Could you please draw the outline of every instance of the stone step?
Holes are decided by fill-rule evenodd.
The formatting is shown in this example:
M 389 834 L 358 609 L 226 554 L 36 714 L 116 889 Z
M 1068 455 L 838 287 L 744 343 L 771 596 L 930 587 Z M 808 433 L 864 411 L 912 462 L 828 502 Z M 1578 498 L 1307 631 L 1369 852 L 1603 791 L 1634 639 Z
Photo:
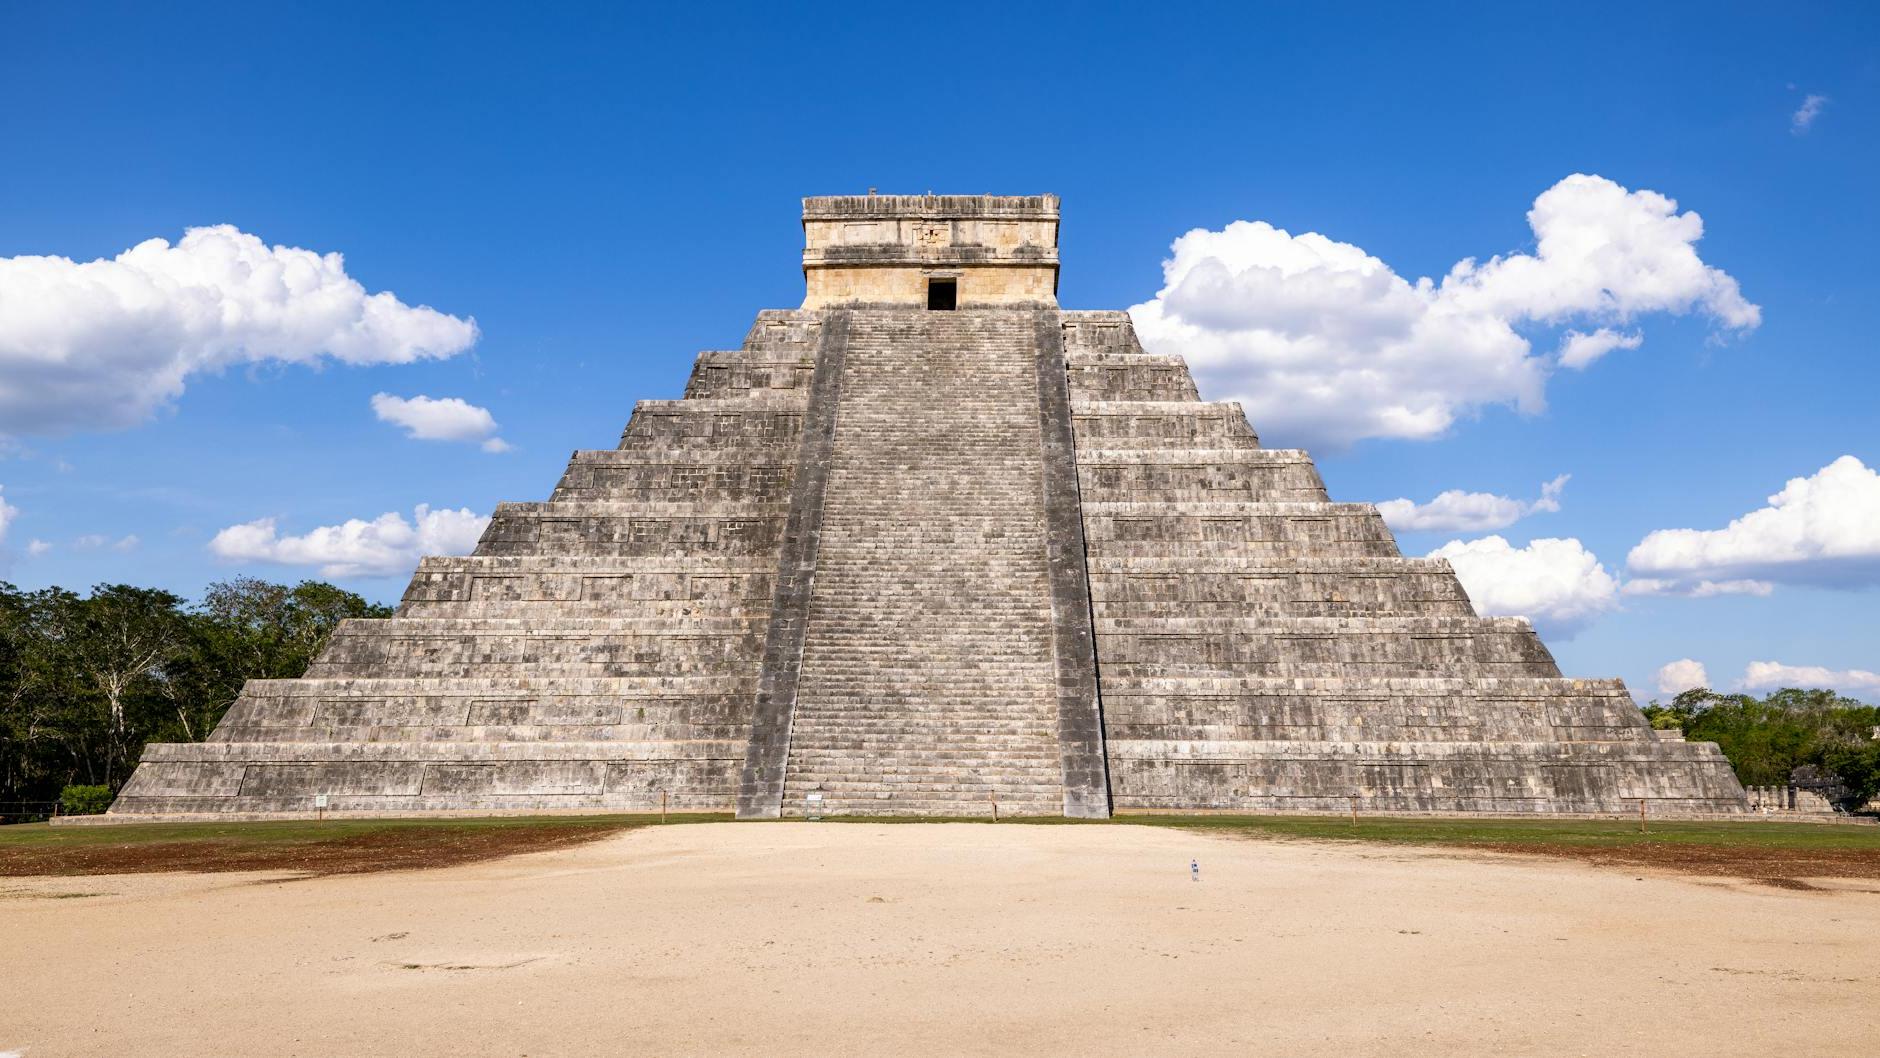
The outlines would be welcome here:
M 806 759 L 815 759 L 819 753 L 829 754 L 858 747 L 872 747 L 883 753 L 935 754 L 936 759 L 985 759 L 984 748 L 1008 748 L 1014 752 L 1013 761 L 1057 760 L 1055 732 L 1041 729 L 1002 729 L 986 724 L 968 734 L 953 722 L 931 727 L 908 725 L 902 728 L 890 728 L 883 717 L 874 728 L 858 724 L 828 725 L 820 728 L 813 739 L 805 735 L 795 741 Z M 1014 736 L 1035 738 L 1038 744 L 1028 749 L 1012 743 Z
M 794 740 L 807 747 L 826 737 L 848 742 L 860 739 L 892 744 L 924 742 L 937 747 L 998 744 L 1011 737 L 1055 739 L 1055 723 L 1031 714 L 975 710 L 971 708 L 921 708 L 921 703 L 878 703 L 883 707 L 868 711 L 859 707 L 833 708 L 821 714 L 815 727 L 795 732 Z
M 664 719 L 656 723 L 627 724 L 405 725 L 361 724 L 300 726 L 233 725 L 217 740 L 241 743 L 265 742 L 404 743 L 488 743 L 602 741 L 640 742 L 674 740 L 717 740 L 738 748 L 748 739 L 749 723 L 687 724 Z
M 977 804 L 983 814 L 991 814 L 991 802 L 997 801 L 1001 815 L 1061 814 L 1062 791 L 1045 788 L 942 784 L 899 784 L 861 781 L 820 788 L 804 787 L 787 795 L 785 802 L 796 801 L 796 815 L 809 814 L 812 805 L 807 794 L 821 793 L 821 814 L 943 815 L 967 814 L 966 807 Z M 847 811 L 832 811 L 833 806 Z M 958 806 L 951 810 L 942 806 Z
M 737 635 L 761 632 L 769 614 L 711 615 L 681 618 L 668 617 L 566 616 L 547 622 L 530 618 L 488 617 L 397 617 L 386 619 L 344 619 L 335 631 L 335 636 L 433 636 L 468 635 L 565 637 L 600 635 L 635 636 Z
M 1053 775 L 1050 779 L 1040 779 L 1016 773 L 1007 776 L 995 774 L 979 777 L 972 774 L 953 772 L 936 777 L 914 775 L 895 770 L 869 771 L 856 770 L 830 776 L 819 776 L 812 782 L 807 778 L 791 787 L 799 793 L 818 791 L 839 795 L 891 795 L 897 792 L 924 794 L 982 791 L 1015 798 L 1030 797 L 1042 799 L 1061 796 L 1062 788 Z
M 932 698 L 896 701 L 873 697 L 866 699 L 831 699 L 821 711 L 816 731 L 853 731 L 874 730 L 887 736 L 917 729 L 946 735 L 958 732 L 963 738 L 980 733 L 1004 734 L 1047 731 L 1052 728 L 1038 716 L 1036 705 L 999 708 L 957 697 L 944 700 Z M 934 703 L 940 703 L 938 707 L 922 709 Z
M 805 782 L 813 780 L 827 788 L 837 784 L 880 783 L 886 785 L 1031 787 L 1041 789 L 1061 789 L 1060 761 L 1056 755 L 1006 756 L 999 752 L 968 755 L 922 755 L 912 750 L 897 753 L 870 746 L 830 746 L 802 758 L 797 775 Z
M 793 786 L 786 794 L 785 805 L 795 802 L 801 812 L 809 809 L 808 793 L 821 793 L 825 812 L 831 804 L 870 805 L 886 809 L 880 802 L 896 801 L 905 806 L 919 804 L 975 802 L 984 806 L 997 799 L 1001 811 L 1021 811 L 1027 806 L 1061 806 L 1062 790 L 1044 785 L 1009 785 L 993 783 L 892 783 L 863 780 L 850 782 L 835 782 L 819 786 Z M 913 813 L 902 807 L 907 814 L 948 814 L 930 809 Z
M 929 746 L 888 747 L 834 743 L 809 748 L 800 760 L 800 776 L 814 775 L 823 782 L 859 777 L 894 776 L 900 781 L 985 783 L 997 780 L 1026 784 L 1060 785 L 1059 756 L 1013 746 L 1009 758 L 996 746 L 990 754 L 985 746 L 971 752 L 949 752 Z
M 813 810 L 803 805 L 786 802 L 783 815 L 787 818 L 855 816 L 863 817 L 992 818 L 995 812 L 988 801 L 965 799 L 911 800 L 897 799 L 889 801 L 825 801 Z M 998 804 L 997 813 L 1002 818 L 1025 816 L 1054 816 L 1062 813 L 1062 803 L 1037 802 L 1017 805 Z

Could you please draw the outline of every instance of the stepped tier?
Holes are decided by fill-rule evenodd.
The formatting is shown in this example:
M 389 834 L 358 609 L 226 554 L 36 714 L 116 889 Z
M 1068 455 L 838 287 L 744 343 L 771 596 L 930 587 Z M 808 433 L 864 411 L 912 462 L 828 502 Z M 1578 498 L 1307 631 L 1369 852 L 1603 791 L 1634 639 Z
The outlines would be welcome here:
M 1264 565 L 1231 555 L 1224 557 L 1136 557 L 1091 558 L 1091 596 L 1104 611 L 1127 614 L 1132 618 L 1234 616 L 1248 617 L 1461 616 L 1473 614 L 1468 600 L 1446 562 L 1424 559 L 1378 558 L 1301 559 Z
M 398 612 L 401 617 L 504 617 L 546 622 L 562 617 L 766 616 L 776 573 L 774 560 L 768 557 L 617 558 L 534 556 L 504 557 L 431 558 L 423 561 L 406 591 Z
M 479 544 L 478 555 L 679 556 L 718 553 L 737 556 L 775 553 L 787 508 L 781 504 L 680 504 L 574 501 L 499 504 Z
M 1529 625 L 1519 618 L 1433 617 L 1278 617 L 1240 616 L 1213 618 L 1116 617 L 1104 606 L 1096 621 L 1098 652 L 1105 673 L 1120 676 L 1173 675 L 1328 676 L 1410 676 L 1433 672 L 1465 676 L 1558 676 L 1554 662 Z
M 740 739 L 748 734 L 748 699 L 754 684 L 748 672 L 716 676 L 659 676 L 537 679 L 493 676 L 470 679 L 427 678 L 313 678 L 251 681 L 210 742 L 440 741 L 522 742 L 573 738 L 584 741 L 649 740 L 663 732 L 678 739 Z
M 1087 501 L 1083 506 L 1086 534 L 1093 559 L 1118 553 L 1197 557 L 1210 555 L 1273 556 L 1332 555 L 1358 557 L 1395 557 L 1398 553 L 1392 536 L 1371 504 L 1256 502 L 1111 503 Z
M 161 815 L 210 813 L 272 814 L 308 812 L 318 806 L 333 813 L 420 813 L 446 811 L 594 810 L 598 811 L 721 810 L 728 801 L 743 749 L 737 740 L 679 740 L 664 738 L 646 741 L 430 742 L 216 743 L 150 746 L 115 810 Z
M 1073 399 L 1072 407 L 1078 447 L 1100 449 L 1165 448 L 1259 448 L 1259 436 L 1249 427 L 1237 402 L 1132 401 Z
M 674 401 L 640 401 L 622 435 L 619 448 L 727 448 L 791 454 L 800 436 L 803 416 L 801 405 L 785 397 L 763 399 Z
M 1656 814 L 1736 812 L 1741 789 L 1728 767 L 1713 753 L 1689 752 L 1668 743 L 1625 743 L 1496 742 L 1471 739 L 1451 742 L 1271 742 L 1216 740 L 1174 744 L 1124 739 L 1110 744 L 1118 810 L 1204 810 L 1408 813 L 1589 814 L 1627 812 L 1648 801 Z
M 688 399 L 762 398 L 776 391 L 807 390 L 814 368 L 813 350 L 796 354 L 784 352 L 766 355 L 749 353 L 742 351 L 704 352 L 699 355 L 684 395 Z
M 830 815 L 1073 815 L 1172 810 L 1555 813 L 1744 811 L 1743 791 L 1713 744 L 1658 740 L 1618 680 L 1568 680 L 1525 620 L 1479 617 L 1446 561 L 1403 557 L 1374 506 L 1334 502 L 1306 452 L 1264 448 L 1237 403 L 1203 401 L 1182 359 L 1143 351 L 1126 313 L 1056 309 L 1055 198 L 883 196 L 806 202 L 811 308 L 760 312 L 739 349 L 699 353 L 681 399 L 638 401 L 616 449 L 575 451 L 546 501 L 499 504 L 473 555 L 423 560 L 392 619 L 344 622 L 302 680 L 251 680 L 206 744 L 152 745 L 111 811 L 118 818 L 312 813 L 712 810 L 753 818 Z
M 1651 730 L 1634 722 L 1635 709 L 1621 682 L 1573 680 L 1550 676 L 1457 678 L 1169 676 L 1118 676 L 1106 683 L 1106 716 L 1112 738 L 1171 742 L 1212 740 L 1425 742 L 1500 740 L 1655 743 Z
M 1137 400 L 1142 401 L 1194 402 L 1199 400 L 1195 385 L 1183 360 L 1173 356 L 1154 356 L 1140 353 L 1087 352 L 1067 354 L 1068 381 L 1086 400 L 1101 401 Z
M 660 453 L 616 449 L 576 451 L 550 502 L 642 502 L 660 504 L 686 503 L 707 505 L 745 502 L 762 505 L 786 505 L 794 467 L 791 461 L 778 454 L 766 461 L 762 456 L 725 449 L 681 450 Z
M 762 639 L 764 616 L 734 618 L 559 618 L 551 624 L 532 620 L 485 618 L 394 618 L 382 621 L 344 621 L 326 650 L 307 672 L 310 677 L 442 676 L 505 673 L 517 675 L 619 676 L 666 671 L 688 674 L 719 670 L 743 662 Z
M 1242 501 L 1326 502 L 1325 487 L 1309 457 L 1301 450 L 1191 448 L 1187 449 L 1086 449 L 1078 451 L 1078 475 L 1085 506 L 1095 502 L 1158 504 L 1182 502 Z

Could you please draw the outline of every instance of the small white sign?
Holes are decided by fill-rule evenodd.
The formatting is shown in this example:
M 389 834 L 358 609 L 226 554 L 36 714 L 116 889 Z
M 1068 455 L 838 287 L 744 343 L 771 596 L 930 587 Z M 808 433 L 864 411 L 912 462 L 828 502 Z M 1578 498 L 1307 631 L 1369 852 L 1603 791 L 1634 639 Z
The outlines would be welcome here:
M 316 809 L 326 809 L 328 806 L 328 795 L 323 793 L 315 795 L 314 801 Z
M 806 800 L 814 802 L 820 802 L 823 798 L 823 794 L 819 793 L 810 793 L 806 795 Z

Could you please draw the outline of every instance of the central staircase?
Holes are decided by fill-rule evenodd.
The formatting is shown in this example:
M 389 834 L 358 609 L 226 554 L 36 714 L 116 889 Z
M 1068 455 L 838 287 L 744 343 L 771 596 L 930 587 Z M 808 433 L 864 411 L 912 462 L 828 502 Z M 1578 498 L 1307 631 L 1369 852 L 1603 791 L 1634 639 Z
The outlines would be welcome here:
M 1064 808 L 1037 374 L 1037 330 L 1032 312 L 857 309 L 851 315 L 818 563 L 813 586 L 785 779 L 783 814 L 973 816 L 999 814 L 1062 815 Z

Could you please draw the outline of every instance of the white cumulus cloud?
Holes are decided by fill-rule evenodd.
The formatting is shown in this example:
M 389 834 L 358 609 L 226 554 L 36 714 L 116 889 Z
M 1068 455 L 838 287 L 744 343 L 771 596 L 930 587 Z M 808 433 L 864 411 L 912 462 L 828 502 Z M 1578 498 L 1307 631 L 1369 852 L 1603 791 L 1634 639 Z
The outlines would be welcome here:
M 474 321 L 403 303 L 390 292 L 370 293 L 345 271 L 342 255 L 267 244 L 231 225 L 190 228 L 178 243 L 151 238 L 110 259 L 79 262 L 56 256 L 0 257 L 0 422 L 10 434 L 118 428 L 139 423 L 180 396 L 190 376 L 243 363 L 274 362 L 309 364 L 329 359 L 357 366 L 449 357 L 470 347 L 478 335 Z
M 380 576 L 408 573 L 425 555 L 462 555 L 472 551 L 490 519 L 466 509 L 433 509 L 420 503 L 409 522 L 399 512 L 388 512 L 371 521 L 350 519 L 340 525 L 319 527 L 300 535 L 279 535 L 275 518 L 265 518 L 225 528 L 210 541 L 209 548 L 217 557 L 234 561 L 262 561 L 288 565 L 318 566 L 320 574 L 327 577 Z
M 1880 583 L 1880 475 L 1852 455 L 1844 455 L 1810 476 L 1791 479 L 1780 492 L 1768 497 L 1768 505 L 1741 516 L 1719 530 L 1665 529 L 1649 533 L 1627 556 L 1628 569 L 1661 589 L 1652 593 L 1702 594 L 1701 585 L 1736 585 L 1764 594 L 1772 582 L 1850 588 Z
M 424 395 L 402 398 L 381 392 L 371 398 L 371 406 L 378 419 L 403 427 L 411 439 L 478 442 L 486 452 L 501 452 L 509 450 L 509 444 L 495 434 L 499 426 L 489 411 L 458 398 L 432 398 Z
M 29 557 L 38 557 L 50 551 L 53 546 L 50 542 L 35 538 L 29 541 L 25 549 Z
M 1446 490 L 1424 505 L 1405 497 L 1377 503 L 1376 507 L 1390 528 L 1397 531 L 1481 532 L 1504 528 L 1531 514 L 1560 511 L 1559 495 L 1571 476 L 1563 474 L 1542 485 L 1540 498 L 1533 500 L 1521 500 L 1489 493 Z
M 104 534 L 92 533 L 73 538 L 73 547 L 78 550 L 96 550 L 108 547 L 120 551 L 128 551 L 134 549 L 141 541 L 135 534 L 129 534 L 114 541 Z
M 1829 688 L 1851 696 L 1872 696 L 1880 693 L 1880 673 L 1859 669 L 1835 670 L 1819 666 L 1795 666 L 1772 661 L 1755 661 L 1747 665 L 1741 684 L 1745 689 L 1766 691 L 1790 687 L 1809 689 Z
M 1705 665 L 1693 659 L 1685 658 L 1668 662 L 1657 670 L 1655 677 L 1655 688 L 1663 695 L 1674 696 L 1687 690 L 1710 687 L 1709 677 Z
M 1706 579 L 1684 580 L 1657 578 L 1632 578 L 1624 581 L 1621 594 L 1639 596 L 1676 596 L 1694 598 L 1705 598 L 1724 595 L 1744 595 L 1767 596 L 1773 592 L 1774 586 L 1771 582 L 1748 579 L 1714 581 Z
M 1829 96 L 1818 94 L 1808 94 L 1803 102 L 1791 116 L 1791 132 L 1796 135 L 1804 135 L 1810 130 L 1829 101 Z
M 1642 343 L 1643 335 L 1637 332 L 1626 334 L 1607 328 L 1600 328 L 1591 333 L 1570 330 L 1563 336 L 1559 358 L 1560 366 L 1578 370 L 1584 369 L 1614 349 L 1638 349 Z
M 19 513 L 19 509 L 6 501 L 4 495 L 4 486 L 0 486 L 0 543 L 4 543 L 6 536 L 11 524 Z
M 1760 324 L 1760 309 L 1743 298 L 1733 277 L 1702 262 L 1694 246 L 1704 233 L 1701 217 L 1652 190 L 1632 191 L 1600 176 L 1575 174 L 1540 194 L 1527 216 L 1536 240 L 1535 252 L 1458 262 L 1440 282 L 1424 277 L 1411 282 L 1359 247 L 1315 233 L 1293 234 L 1261 221 L 1235 221 L 1219 231 L 1196 229 L 1177 238 L 1163 267 L 1164 284 L 1154 299 L 1129 310 L 1146 348 L 1186 356 L 1209 397 L 1239 400 L 1262 433 L 1290 444 L 1342 446 L 1364 438 L 1432 439 L 1484 405 L 1506 404 L 1528 413 L 1543 410 L 1552 357 L 1535 353 L 1519 326 L 1558 326 L 1581 320 L 1625 324 L 1644 314 L 1704 312 L 1725 330 L 1746 331 Z M 1562 361 L 1581 368 L 1609 349 L 1637 343 L 1633 337 L 1602 328 L 1563 348 Z
M 1526 617 L 1543 634 L 1568 639 L 1618 604 L 1618 584 L 1597 558 L 1576 539 L 1538 539 L 1523 547 L 1515 547 L 1498 534 L 1471 541 L 1452 541 L 1430 552 L 1428 557 L 1448 559 L 1479 614 Z

